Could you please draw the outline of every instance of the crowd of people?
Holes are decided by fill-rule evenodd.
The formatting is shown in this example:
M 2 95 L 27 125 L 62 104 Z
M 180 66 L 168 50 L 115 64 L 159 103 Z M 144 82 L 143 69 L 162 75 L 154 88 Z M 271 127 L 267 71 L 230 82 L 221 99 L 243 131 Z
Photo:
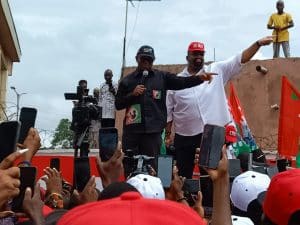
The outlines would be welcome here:
M 211 180 L 212 186 L 212 205 L 210 210 L 207 206 L 206 197 L 207 190 L 202 190 L 194 193 L 192 203 L 188 199 L 184 188 L 186 178 L 178 175 L 178 168 L 174 165 L 172 181 L 169 188 L 164 188 L 160 179 L 156 175 L 155 170 L 148 174 L 143 173 L 132 176 L 120 182 L 124 170 L 123 163 L 124 155 L 120 142 L 113 156 L 104 163 L 98 155 L 97 160 L 97 166 L 98 174 L 94 174 L 80 193 L 68 182 L 64 178 L 63 173 L 54 168 L 46 167 L 42 179 L 46 185 L 43 189 L 38 181 L 32 189 L 27 187 L 25 192 L 21 210 L 16 212 L 11 210 L 14 200 L 19 194 L 23 184 L 20 183 L 23 167 L 32 167 L 31 162 L 40 146 L 40 138 L 38 132 L 32 127 L 21 147 L 29 150 L 19 150 L 6 157 L 0 164 L 0 224 L 10 225 L 15 224 L 25 225 L 32 224 L 36 225 L 53 224 L 63 225 L 100 224 L 178 224 L 247 225 L 256 224 L 273 225 L 299 225 L 300 217 L 300 193 L 299 189 L 300 179 L 300 169 L 288 168 L 281 172 L 276 174 L 271 178 L 266 174 L 250 170 L 244 171 L 232 180 L 229 169 L 230 165 L 225 146 L 222 150 L 222 156 L 216 169 L 205 169 Z M 95 176 L 101 176 L 103 188 L 101 192 L 96 188 Z M 194 165 L 199 165 L 196 160 Z M 199 158 L 196 151 L 196 159 Z

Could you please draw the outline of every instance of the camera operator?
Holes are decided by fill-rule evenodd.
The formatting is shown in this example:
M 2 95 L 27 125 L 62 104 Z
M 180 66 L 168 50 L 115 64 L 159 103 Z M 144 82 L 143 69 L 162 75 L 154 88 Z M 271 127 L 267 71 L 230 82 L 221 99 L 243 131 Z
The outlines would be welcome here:
M 65 93 L 65 98 L 69 100 L 75 100 L 73 109 L 72 110 L 72 121 L 70 129 L 74 131 L 74 135 L 73 144 L 75 151 L 75 156 L 77 156 L 77 150 L 80 149 L 80 157 L 88 156 L 89 150 L 89 143 L 88 139 L 89 135 L 89 128 L 91 124 L 91 120 L 95 120 L 99 119 L 100 112 L 100 108 L 98 105 L 97 99 L 92 96 L 88 96 L 89 89 L 87 89 L 87 80 L 79 80 L 77 88 L 77 93 Z
M 99 103 L 102 108 L 102 115 L 101 126 L 104 127 L 115 127 L 115 96 L 117 92 L 117 85 L 116 83 L 112 81 L 113 74 L 112 70 L 108 69 L 104 72 L 105 83 L 101 84 L 100 86 Z
M 102 111 L 100 107 L 100 114 L 97 120 L 91 120 L 90 131 L 89 129 L 90 136 L 89 134 L 90 141 L 89 139 L 90 147 L 90 148 L 97 149 L 99 149 L 99 130 L 101 127 L 101 113 Z M 94 88 L 93 91 L 93 96 L 99 103 L 99 95 L 100 89 L 98 88 Z

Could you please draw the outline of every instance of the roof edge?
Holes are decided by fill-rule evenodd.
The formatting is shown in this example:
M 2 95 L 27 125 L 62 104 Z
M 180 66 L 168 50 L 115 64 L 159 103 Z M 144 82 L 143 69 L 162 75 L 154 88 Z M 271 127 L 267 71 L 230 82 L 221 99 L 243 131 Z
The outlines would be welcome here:
M 18 37 L 17 34 L 14 22 L 9 4 L 8 0 L 1 0 L 1 4 L 3 11 L 4 14 L 6 18 L 6 22 L 7 22 L 14 45 L 15 49 L 16 57 L 12 59 L 15 62 L 20 62 L 21 52 L 21 50 Z

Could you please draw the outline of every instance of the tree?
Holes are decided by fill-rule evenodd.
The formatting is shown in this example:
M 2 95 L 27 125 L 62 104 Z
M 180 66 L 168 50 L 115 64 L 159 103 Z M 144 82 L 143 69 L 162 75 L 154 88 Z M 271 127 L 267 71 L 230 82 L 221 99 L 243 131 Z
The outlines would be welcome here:
M 70 148 L 72 145 L 73 133 L 70 129 L 71 121 L 68 120 L 70 119 L 61 119 L 56 129 L 55 130 L 54 137 L 51 143 L 53 147 L 60 146 L 63 148 Z

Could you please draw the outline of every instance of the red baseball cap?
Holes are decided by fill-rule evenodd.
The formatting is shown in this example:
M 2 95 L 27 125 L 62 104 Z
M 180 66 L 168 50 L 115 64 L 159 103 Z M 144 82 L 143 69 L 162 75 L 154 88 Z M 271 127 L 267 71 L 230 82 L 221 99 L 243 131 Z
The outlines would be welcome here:
M 235 127 L 232 125 L 227 125 L 225 128 L 225 138 L 226 142 L 234 143 L 237 142 L 237 135 L 236 131 L 237 132 Z
M 266 216 L 274 223 L 280 225 L 288 225 L 288 222 L 291 216 L 295 211 L 300 210 L 300 169 L 292 169 L 287 171 L 279 173 L 273 177 L 264 198 L 263 203 L 263 211 Z
M 163 225 L 184 225 L 188 224 L 191 225 L 206 225 L 206 223 L 194 210 L 187 206 L 167 200 L 149 199 L 142 198 L 140 194 L 136 192 L 126 192 L 117 198 L 90 203 L 74 208 L 67 213 L 58 221 L 58 225 L 96 225 L 100 223 L 102 224 L 119 225 L 139 225 L 137 224 L 150 225 L 156 224 Z
M 205 52 L 205 48 L 203 43 L 199 42 L 191 42 L 188 48 L 189 53 L 191 51 L 200 51 Z

